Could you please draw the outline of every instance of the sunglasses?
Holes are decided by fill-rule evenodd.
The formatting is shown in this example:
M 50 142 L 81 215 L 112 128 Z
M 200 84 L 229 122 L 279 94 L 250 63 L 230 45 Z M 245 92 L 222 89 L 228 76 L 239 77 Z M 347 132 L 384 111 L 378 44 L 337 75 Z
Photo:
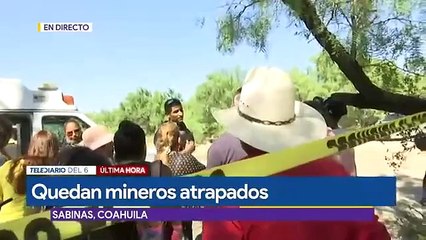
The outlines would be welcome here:
M 72 135 L 77 134 L 81 132 L 81 129 L 77 129 L 70 131 L 66 132 L 66 135 L 69 137 L 74 136 Z

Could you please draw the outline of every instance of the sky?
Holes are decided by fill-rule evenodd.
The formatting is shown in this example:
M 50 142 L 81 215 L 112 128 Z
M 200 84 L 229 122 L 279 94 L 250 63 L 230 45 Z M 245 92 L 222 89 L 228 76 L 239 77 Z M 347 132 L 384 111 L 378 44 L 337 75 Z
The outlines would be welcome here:
M 170 87 L 181 93 L 185 100 L 194 94 L 196 87 L 204 81 L 207 75 L 215 71 L 239 67 L 246 70 L 256 66 L 276 66 L 288 71 L 296 67 L 304 69 L 311 65 L 311 57 L 320 51 L 320 46 L 314 41 L 308 42 L 301 36 L 294 36 L 295 29 L 280 27 L 270 34 L 268 54 L 256 53 L 254 49 L 246 45 L 240 45 L 232 55 L 224 55 L 216 50 L 216 21 L 224 11 L 222 7 L 225 2 L 221 0 L 149 1 L 124 1 L 76 0 L 69 2 L 48 0 L 42 1 L 0 1 L 0 78 L 19 78 L 26 86 L 34 89 L 46 82 L 56 84 L 63 92 L 74 96 L 76 104 L 81 111 L 89 112 L 114 109 L 131 92 L 141 87 L 151 90 L 165 90 Z M 37 22 L 93 22 L 93 33 L 37 33 Z M 205 18 L 205 26 L 201 28 L 198 19 Z

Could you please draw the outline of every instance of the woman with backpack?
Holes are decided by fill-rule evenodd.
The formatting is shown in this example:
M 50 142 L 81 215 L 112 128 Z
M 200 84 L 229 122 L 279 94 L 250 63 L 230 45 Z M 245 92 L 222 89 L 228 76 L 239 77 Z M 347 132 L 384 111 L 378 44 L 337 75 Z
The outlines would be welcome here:
M 165 165 L 169 167 L 174 177 L 175 176 L 180 176 L 194 173 L 206 169 L 205 165 L 199 162 L 194 156 L 189 153 L 183 153 L 179 151 L 179 148 L 181 139 L 178 125 L 173 122 L 166 122 L 161 125 L 154 137 L 157 153 L 156 159 L 160 160 Z M 179 228 L 182 228 L 183 234 L 183 239 L 186 239 L 193 240 L 192 227 L 192 221 L 188 222 L 175 222 L 169 223 L 174 230 L 172 235 L 172 239 L 182 239 L 178 234 Z

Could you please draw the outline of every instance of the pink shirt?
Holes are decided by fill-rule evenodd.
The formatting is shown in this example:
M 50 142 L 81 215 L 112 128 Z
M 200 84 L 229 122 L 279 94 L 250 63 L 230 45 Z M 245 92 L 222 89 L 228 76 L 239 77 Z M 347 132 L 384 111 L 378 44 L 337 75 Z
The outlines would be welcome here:
M 336 155 L 335 158 L 345 169 L 351 176 L 357 176 L 357 172 L 355 158 L 355 153 L 354 149 L 349 149 L 344 151 L 343 151 Z M 334 136 L 345 132 L 347 130 L 343 129 L 335 129 L 333 130 L 329 129 L 329 134 L 330 136 Z

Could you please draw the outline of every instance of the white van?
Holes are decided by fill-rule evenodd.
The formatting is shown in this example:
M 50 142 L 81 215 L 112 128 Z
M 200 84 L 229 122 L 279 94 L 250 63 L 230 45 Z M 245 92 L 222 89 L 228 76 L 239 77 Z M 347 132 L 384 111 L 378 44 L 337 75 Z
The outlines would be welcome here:
M 14 140 L 11 140 L 5 150 L 13 157 L 18 157 L 26 153 L 31 136 L 41 130 L 47 130 L 56 134 L 61 142 L 65 138 L 64 128 L 64 124 L 68 119 L 73 118 L 79 121 L 83 129 L 96 125 L 93 121 L 84 114 L 80 112 L 74 104 L 74 98 L 68 95 L 64 95 L 57 87 L 45 84 L 36 90 L 31 90 L 24 86 L 19 79 L 0 79 L 0 114 L 10 119 L 14 124 L 15 131 L 13 136 Z

